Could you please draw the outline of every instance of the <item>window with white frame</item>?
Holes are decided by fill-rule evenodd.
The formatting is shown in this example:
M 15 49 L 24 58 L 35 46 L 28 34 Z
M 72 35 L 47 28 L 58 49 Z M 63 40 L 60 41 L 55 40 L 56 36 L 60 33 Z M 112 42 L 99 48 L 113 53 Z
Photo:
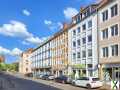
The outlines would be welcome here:
M 81 28 L 79 26 L 77 29 L 77 30 L 78 35 L 81 31 Z
M 82 58 L 86 58 L 86 51 L 82 51 Z
M 92 55 L 92 49 L 88 49 L 88 57 L 91 57 Z
M 116 44 L 117 45 L 113 45 L 111 46 L 112 56 L 118 56 L 118 50 L 119 52 L 118 47 L 118 45 Z
M 73 47 L 76 47 L 76 43 L 77 42 L 73 41 Z
M 88 21 L 88 28 L 91 28 L 92 26 L 92 20 Z
M 73 30 L 73 36 L 77 35 L 76 34 L 76 30 Z
M 108 28 L 107 28 L 103 30 L 102 33 L 102 39 L 107 39 L 108 37 Z
M 83 24 L 82 26 L 82 30 L 85 31 L 86 29 L 86 24 Z
M 77 58 L 79 59 L 81 57 L 80 52 L 77 52 Z
M 77 40 L 77 45 L 80 46 L 80 39 Z
M 111 36 L 117 36 L 118 34 L 118 24 L 111 26 Z
M 103 12 L 102 15 L 102 21 L 104 21 L 108 20 L 108 10 L 107 10 Z
M 118 5 L 117 4 L 111 7 L 111 17 L 113 17 L 117 15 L 118 13 Z
M 108 57 L 109 53 L 109 51 L 108 47 L 103 47 L 105 48 L 102 48 L 103 57 Z
M 82 38 L 82 43 L 85 44 L 86 44 L 86 37 Z
M 76 53 L 73 53 L 73 59 L 76 59 Z
M 88 38 L 88 42 L 92 42 L 92 35 L 89 35 Z

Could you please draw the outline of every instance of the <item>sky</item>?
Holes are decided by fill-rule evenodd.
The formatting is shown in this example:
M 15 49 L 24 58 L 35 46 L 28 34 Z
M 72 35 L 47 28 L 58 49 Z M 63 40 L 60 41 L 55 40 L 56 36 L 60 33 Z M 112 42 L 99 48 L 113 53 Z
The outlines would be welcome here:
M 0 7 L 0 54 L 4 55 L 6 59 L 6 63 L 11 63 L 19 60 L 19 54 L 23 52 L 29 48 L 35 48 L 40 45 L 41 42 L 47 39 L 62 28 L 64 22 L 70 22 L 72 16 L 76 15 L 79 12 L 80 8 L 80 7 L 84 7 L 90 4 L 90 3 L 94 3 L 97 1 L 95 0 L 1 0 Z

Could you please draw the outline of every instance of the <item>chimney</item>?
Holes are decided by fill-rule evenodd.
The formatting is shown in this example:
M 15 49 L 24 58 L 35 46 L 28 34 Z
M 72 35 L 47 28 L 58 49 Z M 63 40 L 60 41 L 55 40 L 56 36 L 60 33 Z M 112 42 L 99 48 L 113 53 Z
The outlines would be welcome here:
M 68 24 L 67 23 L 63 23 L 63 30 L 66 30 L 68 28 Z
M 80 12 L 81 14 L 84 9 L 84 7 L 80 7 Z

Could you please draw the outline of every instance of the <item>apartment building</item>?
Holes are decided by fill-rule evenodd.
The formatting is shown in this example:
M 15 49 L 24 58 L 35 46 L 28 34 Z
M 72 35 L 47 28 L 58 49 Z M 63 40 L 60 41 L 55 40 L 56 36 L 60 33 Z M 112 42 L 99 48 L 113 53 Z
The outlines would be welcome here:
M 68 57 L 68 50 L 67 52 L 68 48 L 67 46 L 68 42 L 68 38 L 67 35 L 68 37 L 67 28 L 67 24 L 64 24 L 63 29 L 56 33 L 51 37 L 47 40 L 43 42 L 40 46 L 33 50 L 32 55 L 31 53 L 32 68 L 34 76 L 36 76 L 40 74 L 54 74 L 55 76 L 64 75 L 62 74 L 67 74 Z
M 63 29 L 54 35 L 51 41 L 52 47 L 51 46 L 52 56 L 52 70 L 53 74 L 57 75 L 55 76 L 63 75 L 67 75 L 67 71 L 68 61 L 68 34 L 67 29 L 68 25 L 66 24 L 64 24 L 63 27 Z
M 31 68 L 32 68 L 34 77 L 41 74 L 50 74 L 51 72 L 51 65 L 50 60 L 51 62 L 51 57 L 50 52 L 51 54 L 50 48 L 50 44 L 49 40 L 44 41 L 39 47 L 38 47 L 34 49 L 31 55 L 31 59 L 32 63 Z
M 27 50 L 21 54 L 20 60 L 19 63 L 19 72 L 22 74 L 26 75 L 31 73 L 32 72 L 31 69 L 31 63 L 30 56 L 32 52 L 33 49 L 29 49 Z
M 76 76 L 98 76 L 98 48 L 97 31 L 97 4 L 93 4 L 84 8 L 81 8 L 80 12 L 75 16 L 72 19 L 72 24 L 68 31 L 68 54 L 69 66 L 68 71 L 69 69 L 70 73 L 75 75 L 75 77 L 77 73 L 78 75 Z
M 108 80 L 113 79 L 120 80 L 120 0 L 103 0 L 100 4 L 98 8 L 98 22 L 99 38 L 99 55 L 100 71 L 100 75 L 101 79 Z

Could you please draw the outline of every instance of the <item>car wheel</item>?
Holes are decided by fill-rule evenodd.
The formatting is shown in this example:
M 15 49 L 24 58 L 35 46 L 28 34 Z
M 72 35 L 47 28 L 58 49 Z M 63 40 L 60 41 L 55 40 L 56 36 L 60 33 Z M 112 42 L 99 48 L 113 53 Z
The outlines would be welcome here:
M 91 89 L 91 85 L 89 84 L 86 85 L 88 89 Z

